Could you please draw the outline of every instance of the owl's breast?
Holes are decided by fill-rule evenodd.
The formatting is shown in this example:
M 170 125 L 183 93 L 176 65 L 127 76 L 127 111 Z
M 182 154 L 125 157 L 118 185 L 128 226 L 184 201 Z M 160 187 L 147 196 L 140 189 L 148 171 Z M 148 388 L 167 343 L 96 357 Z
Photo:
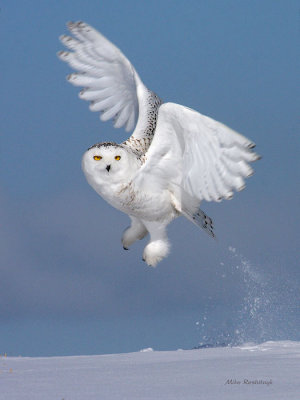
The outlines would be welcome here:
M 147 190 L 141 190 L 134 185 L 131 180 L 115 183 L 108 181 L 98 179 L 93 175 L 86 174 L 87 180 L 97 193 L 113 207 L 127 214 L 150 221 L 172 219 L 177 216 L 177 212 L 172 204 L 170 191 L 165 190 L 158 192 Z
M 131 181 L 129 184 L 122 186 L 116 195 L 117 199 L 120 203 L 120 209 L 124 212 L 139 218 L 151 221 L 156 220 L 160 220 L 171 219 L 177 215 L 176 211 L 173 206 L 170 197 L 170 193 L 166 190 L 158 192 L 150 191 L 151 190 L 146 191 L 137 189 Z

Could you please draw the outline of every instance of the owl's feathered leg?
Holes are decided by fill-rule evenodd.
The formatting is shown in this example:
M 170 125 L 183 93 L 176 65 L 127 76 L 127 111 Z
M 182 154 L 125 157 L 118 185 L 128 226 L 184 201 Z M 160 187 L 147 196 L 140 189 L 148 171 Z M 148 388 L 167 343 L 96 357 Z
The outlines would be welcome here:
M 131 226 L 126 229 L 123 233 L 122 238 L 122 244 L 124 249 L 127 250 L 135 241 L 143 239 L 147 234 L 148 232 L 145 226 L 142 222 L 142 221 L 135 217 L 131 216 L 130 215 L 131 222 Z
M 143 260 L 150 266 L 155 267 L 157 264 L 159 262 L 169 254 L 170 246 L 167 236 L 166 231 L 166 226 L 168 225 L 169 221 L 165 223 L 161 222 L 162 221 L 156 222 L 151 222 L 143 220 L 143 222 L 147 229 L 150 235 L 150 241 L 144 249 L 143 256 Z

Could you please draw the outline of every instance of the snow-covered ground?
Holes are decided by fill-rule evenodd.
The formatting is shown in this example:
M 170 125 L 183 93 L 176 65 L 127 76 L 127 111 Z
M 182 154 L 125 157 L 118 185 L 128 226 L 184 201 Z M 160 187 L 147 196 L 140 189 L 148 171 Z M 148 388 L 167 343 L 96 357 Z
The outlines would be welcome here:
M 20 357 L 0 357 L 0 400 L 111 400 L 116 399 L 141 400 L 145 399 L 218 400 L 246 400 L 250 399 L 291 400 L 300 400 L 300 342 L 283 341 L 274 343 L 269 341 L 259 345 L 245 345 L 238 347 L 213 348 L 194 350 L 183 350 L 164 352 L 157 352 L 150 349 L 136 353 L 90 356 L 36 358 Z

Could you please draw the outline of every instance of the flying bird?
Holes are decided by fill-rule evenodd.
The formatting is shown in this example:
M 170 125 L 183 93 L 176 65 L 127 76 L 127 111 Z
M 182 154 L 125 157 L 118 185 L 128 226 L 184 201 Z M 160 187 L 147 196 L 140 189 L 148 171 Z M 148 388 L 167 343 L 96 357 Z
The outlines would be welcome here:
M 165 103 L 144 85 L 134 67 L 121 51 L 99 32 L 84 22 L 69 22 L 67 26 L 72 36 L 63 35 L 59 39 L 69 51 L 60 51 L 58 55 L 60 59 L 68 63 L 76 72 L 68 75 L 67 80 L 74 85 L 83 87 L 79 94 L 79 98 L 90 101 L 90 111 L 100 112 L 101 121 L 113 119 L 115 128 L 123 127 L 128 131 L 134 131 L 127 140 L 119 144 L 111 141 L 96 143 L 85 152 L 82 159 L 82 168 L 88 182 L 98 194 L 110 204 L 130 216 L 131 224 L 124 232 L 122 238 L 123 248 L 127 250 L 133 243 L 149 234 L 150 239 L 143 252 L 143 260 L 150 266 L 155 266 L 171 251 L 166 231 L 168 224 L 177 217 L 183 216 L 204 230 L 210 236 L 215 237 L 212 220 L 199 208 L 202 200 L 218 202 L 233 197 L 233 190 L 240 191 L 245 187 L 244 178 L 251 176 L 254 170 L 248 164 L 261 158 L 252 150 L 256 145 L 245 137 L 219 122 L 187 107 L 170 102 Z

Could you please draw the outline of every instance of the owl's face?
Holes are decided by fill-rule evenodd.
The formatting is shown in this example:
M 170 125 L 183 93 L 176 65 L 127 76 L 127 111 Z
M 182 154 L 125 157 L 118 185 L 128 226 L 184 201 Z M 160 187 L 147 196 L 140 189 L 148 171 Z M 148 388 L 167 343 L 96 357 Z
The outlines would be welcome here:
M 82 163 L 82 168 L 88 179 L 92 177 L 94 179 L 99 183 L 110 182 L 120 182 L 131 177 L 131 173 L 134 169 L 132 155 L 121 146 L 116 144 L 104 143 L 102 144 L 96 145 L 87 150 L 83 156 Z

